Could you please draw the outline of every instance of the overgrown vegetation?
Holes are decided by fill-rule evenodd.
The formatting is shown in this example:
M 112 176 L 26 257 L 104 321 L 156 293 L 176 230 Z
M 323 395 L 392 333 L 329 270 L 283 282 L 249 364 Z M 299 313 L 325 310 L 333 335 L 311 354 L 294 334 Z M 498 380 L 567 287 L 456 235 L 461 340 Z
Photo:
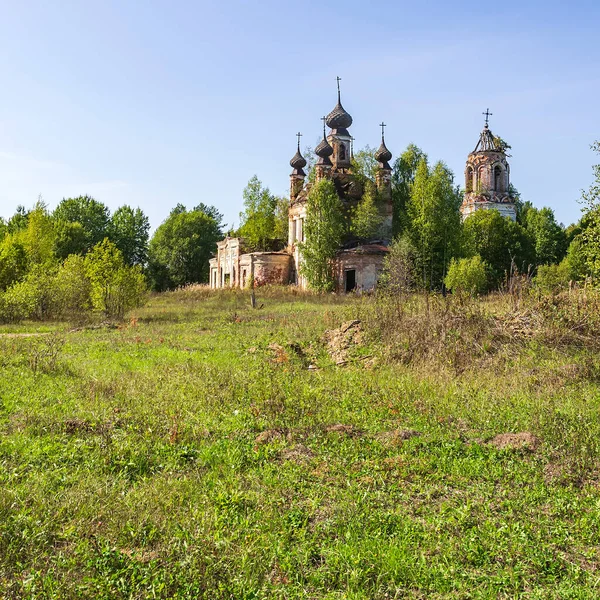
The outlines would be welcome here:
M 493 295 L 479 299 L 381 292 L 377 297 L 300 294 L 297 290 L 266 288 L 257 291 L 263 310 L 251 310 L 247 292 L 211 292 L 200 285 L 156 296 L 118 328 L 40 329 L 30 324 L 0 330 L 0 596 L 7 598 L 299 598 L 464 598 L 468 597 L 593 598 L 597 591 L 600 434 L 598 411 L 600 297 L 588 289 L 547 296 L 515 284 L 513 295 Z

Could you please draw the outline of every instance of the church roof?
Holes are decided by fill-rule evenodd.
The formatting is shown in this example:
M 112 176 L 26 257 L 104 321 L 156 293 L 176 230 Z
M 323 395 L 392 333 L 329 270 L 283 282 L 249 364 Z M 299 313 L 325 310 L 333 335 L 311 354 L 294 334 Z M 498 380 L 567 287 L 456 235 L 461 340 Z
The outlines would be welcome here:
M 293 157 L 290 161 L 290 165 L 294 170 L 293 174 L 301 175 L 305 175 L 303 168 L 307 165 L 307 161 L 302 155 L 300 151 L 299 139 L 298 137 L 298 142 L 297 151 Z
M 315 154 L 320 157 L 317 163 L 318 164 L 332 165 L 332 164 L 329 158 L 333 153 L 334 151 L 332 147 L 329 143 L 326 138 L 325 129 L 325 124 L 323 130 L 323 140 L 319 143 L 315 149 Z
M 352 125 L 353 120 L 351 116 L 343 107 L 341 103 L 341 100 L 339 84 L 340 78 L 337 78 L 338 92 L 338 102 L 332 111 L 327 115 L 326 120 L 327 126 L 341 134 L 348 135 L 346 129 Z M 344 131 L 338 131 L 343 129 Z
M 497 145 L 494 137 L 487 123 L 486 123 L 482 131 L 478 142 L 473 152 L 496 151 L 502 151 L 502 149 Z
M 382 135 L 382 139 L 381 144 L 377 151 L 376 151 L 374 156 L 377 161 L 381 164 L 384 169 L 390 169 L 389 161 L 392 157 L 392 154 L 386 146 L 383 134 Z

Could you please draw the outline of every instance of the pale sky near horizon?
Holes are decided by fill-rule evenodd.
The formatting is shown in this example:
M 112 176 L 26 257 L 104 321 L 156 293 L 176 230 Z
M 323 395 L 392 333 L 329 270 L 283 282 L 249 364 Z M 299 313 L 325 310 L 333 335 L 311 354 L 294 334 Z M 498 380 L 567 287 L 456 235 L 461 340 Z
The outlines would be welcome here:
M 580 218 L 579 192 L 593 181 L 592 166 L 600 161 L 588 146 L 600 137 L 598 102 L 600 94 L 600 4 L 599 0 L 473 2 L 433 0 L 418 3 L 402 1 L 360 2 L 225 2 L 94 0 L 61 0 L 57 2 L 0 0 L 0 216 L 9 217 L 20 203 L 30 208 L 40 194 L 52 209 L 63 197 L 90 194 L 114 209 L 123 204 L 142 207 L 155 229 L 179 201 L 190 208 L 200 202 L 217 205 L 229 225 L 238 224 L 243 188 L 254 173 L 276 194 L 287 195 L 297 130 L 303 133 L 302 145 L 315 145 L 322 129 L 320 120 L 336 103 L 336 75 L 342 78 L 342 102 L 354 119 L 355 148 L 379 145 L 381 119 L 387 123 L 386 141 L 395 158 L 413 141 L 433 160 L 445 160 L 462 186 L 466 156 L 474 147 L 483 124 L 482 110 L 491 109 L 490 128 L 512 145 L 511 179 L 525 200 L 554 209 L 558 220 L 568 224 Z

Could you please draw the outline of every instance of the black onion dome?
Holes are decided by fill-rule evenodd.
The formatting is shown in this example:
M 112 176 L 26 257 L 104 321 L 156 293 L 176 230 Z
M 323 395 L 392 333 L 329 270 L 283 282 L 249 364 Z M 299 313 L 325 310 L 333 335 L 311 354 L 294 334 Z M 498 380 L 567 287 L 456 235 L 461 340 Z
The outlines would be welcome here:
M 353 120 L 350 114 L 342 106 L 339 95 L 338 96 L 338 103 L 330 113 L 326 116 L 326 125 L 332 129 L 346 129 L 352 125 Z
M 322 158 L 327 158 L 333 154 L 334 150 L 325 137 L 324 137 L 322 141 L 319 143 L 315 149 L 315 154 Z
M 377 161 L 383 164 L 387 163 L 392 158 L 392 154 L 386 146 L 383 138 L 380 146 L 376 152 L 374 156 Z
M 302 170 L 307 164 L 306 160 L 301 154 L 299 148 L 296 153 L 290 161 L 290 165 L 293 169 L 298 170 Z

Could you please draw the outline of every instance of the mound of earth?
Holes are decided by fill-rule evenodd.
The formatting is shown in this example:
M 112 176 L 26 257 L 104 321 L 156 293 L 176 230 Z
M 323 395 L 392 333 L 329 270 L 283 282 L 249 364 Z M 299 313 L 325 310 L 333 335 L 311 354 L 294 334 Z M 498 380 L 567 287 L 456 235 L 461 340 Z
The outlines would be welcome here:
M 339 365 L 345 364 L 349 358 L 349 354 L 352 348 L 361 343 L 362 339 L 361 323 L 358 319 L 344 323 L 336 329 L 326 331 L 324 336 L 328 352 L 334 362 Z

